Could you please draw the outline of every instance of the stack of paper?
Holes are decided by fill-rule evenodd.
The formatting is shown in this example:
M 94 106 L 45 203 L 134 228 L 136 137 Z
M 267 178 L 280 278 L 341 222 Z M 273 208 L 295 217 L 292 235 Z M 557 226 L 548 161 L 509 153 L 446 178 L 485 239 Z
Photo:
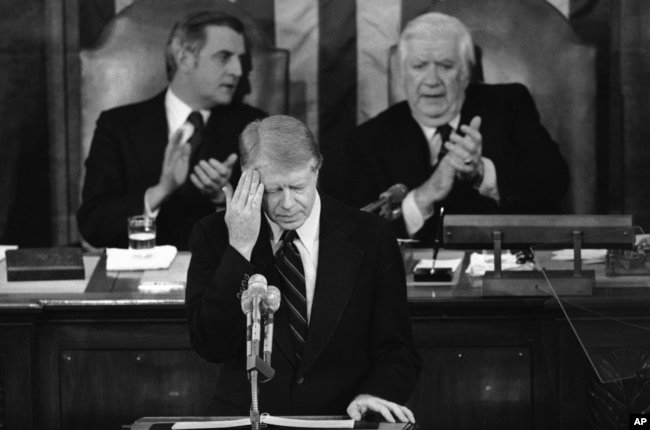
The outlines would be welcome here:
M 604 263 L 606 259 L 607 249 L 582 249 L 580 251 L 582 263 L 587 264 L 591 264 Z M 556 250 L 552 252 L 552 259 L 560 261 L 574 261 L 574 249 L 563 249 L 561 250 Z
M 170 245 L 156 246 L 148 256 L 144 257 L 128 249 L 110 248 L 106 248 L 107 256 L 106 271 L 112 271 L 150 270 L 161 269 L 168 269 L 171 265 L 177 253 L 177 248 Z
M 470 257 L 470 263 L 466 270 L 467 275 L 474 277 L 482 276 L 488 271 L 494 271 L 494 253 L 485 251 L 482 253 L 472 253 Z M 517 256 L 509 251 L 501 253 L 501 266 L 502 270 L 534 270 L 534 264 L 531 262 L 527 262 L 523 264 L 517 263 Z
M 17 249 L 19 247 L 16 245 L 0 245 L 0 261 L 3 261 L 5 258 L 5 253 L 8 249 L 9 250 Z

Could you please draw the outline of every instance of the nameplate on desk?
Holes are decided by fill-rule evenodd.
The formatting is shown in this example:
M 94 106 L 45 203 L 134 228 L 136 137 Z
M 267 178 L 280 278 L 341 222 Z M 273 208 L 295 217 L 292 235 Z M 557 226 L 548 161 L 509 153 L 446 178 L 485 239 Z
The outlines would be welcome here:
M 22 248 L 24 249 L 6 250 L 7 281 L 69 280 L 78 279 L 85 279 L 85 273 L 82 252 L 80 248 Z

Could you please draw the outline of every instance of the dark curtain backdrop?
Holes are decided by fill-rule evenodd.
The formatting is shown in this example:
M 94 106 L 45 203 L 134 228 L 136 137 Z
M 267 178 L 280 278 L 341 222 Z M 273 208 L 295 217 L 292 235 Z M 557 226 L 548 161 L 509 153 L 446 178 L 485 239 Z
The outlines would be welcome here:
M 51 216 L 51 198 L 49 186 L 49 146 L 47 124 L 47 114 L 46 57 L 44 35 L 44 1 L 40 0 L 0 1 L 0 102 L 0 244 L 20 244 L 26 246 L 48 245 L 52 235 Z

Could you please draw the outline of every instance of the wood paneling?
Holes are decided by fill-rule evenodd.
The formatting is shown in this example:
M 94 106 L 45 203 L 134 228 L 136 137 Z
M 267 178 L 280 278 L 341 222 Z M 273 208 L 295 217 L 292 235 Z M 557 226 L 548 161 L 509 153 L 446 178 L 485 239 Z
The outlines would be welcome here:
M 426 429 L 529 428 L 533 428 L 532 421 L 533 400 L 532 389 L 531 355 L 528 347 L 448 347 L 420 349 L 425 365 L 421 374 L 411 405 L 417 413 L 418 422 Z
M 40 405 L 44 412 L 38 428 L 62 429 L 113 429 L 146 415 L 203 415 L 213 390 L 219 367 L 205 362 L 191 349 L 184 321 L 174 321 L 173 313 L 169 322 L 145 320 L 140 322 L 128 322 L 129 316 L 124 314 L 126 321 L 102 320 L 78 324 L 72 323 L 48 325 L 39 334 Z
M 211 396 L 219 368 L 203 361 L 191 349 L 182 305 L 110 305 L 74 304 L 74 298 L 69 303 L 49 304 L 39 309 L 12 307 L 0 310 L 0 358 L 4 359 L 4 371 L 0 373 L 0 384 L 5 390 L 7 428 L 48 430 L 79 429 L 115 429 L 142 416 L 201 415 Z M 449 430 L 482 428 L 517 429 L 587 429 L 603 423 L 594 414 L 596 397 L 608 393 L 648 393 L 648 382 L 631 380 L 613 384 L 601 384 L 560 310 L 550 301 L 543 299 L 489 299 L 461 297 L 410 303 L 415 342 L 424 359 L 424 369 L 409 404 L 424 429 Z M 647 336 L 637 339 L 624 336 L 597 337 L 599 348 L 616 358 L 645 364 L 649 357 L 650 343 Z M 607 313 L 647 320 L 646 299 L 631 297 L 626 299 L 596 298 L 583 299 L 606 306 Z M 621 397 L 623 406 L 650 408 L 643 396 Z M 592 318 L 582 323 L 592 325 L 594 335 L 605 332 L 599 320 Z
M 0 429 L 30 429 L 32 425 L 32 376 L 31 369 L 32 343 L 31 328 L 27 325 L 15 325 L 11 324 L 0 327 Z
M 147 349 L 121 350 L 66 350 L 59 353 L 59 364 L 61 397 L 60 401 L 62 429 L 113 429 L 147 415 L 166 416 L 183 416 L 204 415 L 217 377 L 216 368 L 203 361 L 191 350 L 167 350 Z

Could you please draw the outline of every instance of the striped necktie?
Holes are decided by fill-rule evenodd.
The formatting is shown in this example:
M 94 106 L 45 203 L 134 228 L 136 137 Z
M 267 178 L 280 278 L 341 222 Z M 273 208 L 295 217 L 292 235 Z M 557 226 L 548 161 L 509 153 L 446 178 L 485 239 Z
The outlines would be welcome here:
M 283 233 L 281 239 L 281 245 L 275 256 L 275 261 L 276 267 L 283 281 L 283 292 L 284 300 L 290 312 L 289 319 L 290 329 L 295 342 L 296 350 L 296 356 L 300 361 L 308 330 L 305 279 L 303 266 L 299 251 L 293 241 L 298 237 L 295 230 L 288 230 Z

